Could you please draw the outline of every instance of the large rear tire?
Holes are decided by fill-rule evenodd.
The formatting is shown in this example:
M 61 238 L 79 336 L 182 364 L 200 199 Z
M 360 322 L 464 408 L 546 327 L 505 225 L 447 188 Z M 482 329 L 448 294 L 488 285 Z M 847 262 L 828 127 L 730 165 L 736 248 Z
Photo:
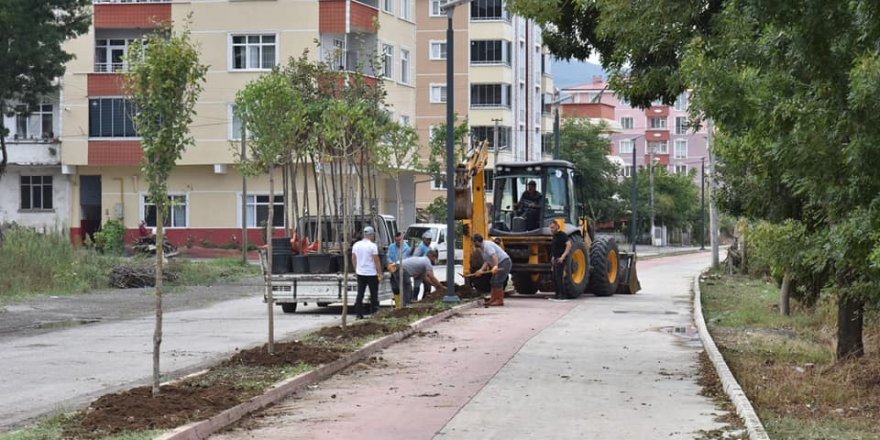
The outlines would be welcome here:
M 531 273 L 520 273 L 512 275 L 515 293 L 526 295 L 534 295 L 538 290 L 538 282 L 534 281 Z
M 594 241 L 591 247 L 590 254 L 590 258 L 592 266 L 590 272 L 590 281 L 588 290 L 597 296 L 610 296 L 614 294 L 618 288 L 620 271 L 619 262 L 619 253 L 617 244 L 614 238 L 602 237 Z
M 557 290 L 557 295 L 564 298 L 578 298 L 587 288 L 590 277 L 590 256 L 581 236 L 575 235 L 570 238 L 572 244 L 570 255 L 563 265 L 555 266 L 553 272 L 553 277 Z
M 295 313 L 297 308 L 297 303 L 281 303 L 280 305 L 284 313 Z

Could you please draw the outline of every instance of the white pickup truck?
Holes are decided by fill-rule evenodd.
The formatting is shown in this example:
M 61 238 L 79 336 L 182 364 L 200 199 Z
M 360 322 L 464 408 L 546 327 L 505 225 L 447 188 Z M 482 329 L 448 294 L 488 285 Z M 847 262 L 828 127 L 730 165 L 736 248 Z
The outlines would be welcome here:
M 445 263 L 447 255 L 447 246 L 446 242 L 447 234 L 447 225 L 436 223 L 417 223 L 409 225 L 403 238 L 415 249 L 421 242 L 425 234 L 429 234 L 432 239 L 430 247 L 438 252 L 438 263 Z M 463 250 L 457 247 L 454 251 L 455 262 L 460 263 L 463 259 Z
M 347 300 L 349 306 L 354 305 L 357 292 L 357 281 L 353 268 L 350 268 L 349 279 L 345 282 L 341 266 L 338 272 L 330 273 L 295 273 L 271 274 L 268 269 L 266 253 L 261 251 L 261 266 L 265 277 L 271 277 L 273 298 L 276 305 L 280 306 L 285 313 L 294 313 L 299 303 L 305 304 L 314 303 L 322 307 L 337 303 L 343 303 L 346 299 L 344 293 L 348 291 Z M 396 220 L 392 216 L 379 215 L 374 217 L 356 217 L 352 222 L 353 231 L 362 231 L 366 225 L 373 226 L 376 231 L 376 240 L 381 256 L 385 254 L 388 246 L 397 230 Z M 342 222 L 331 218 L 323 218 L 322 222 L 324 249 L 331 249 L 334 243 L 338 243 L 337 236 L 342 230 Z M 378 296 L 380 303 L 391 300 L 393 295 L 390 284 L 390 275 L 386 273 L 384 279 L 380 280 Z M 300 220 L 299 231 L 307 231 L 305 235 L 315 235 L 308 233 L 317 229 L 316 218 L 310 217 Z M 365 294 L 365 303 L 369 303 L 369 290 Z M 267 296 L 264 292 L 264 301 Z

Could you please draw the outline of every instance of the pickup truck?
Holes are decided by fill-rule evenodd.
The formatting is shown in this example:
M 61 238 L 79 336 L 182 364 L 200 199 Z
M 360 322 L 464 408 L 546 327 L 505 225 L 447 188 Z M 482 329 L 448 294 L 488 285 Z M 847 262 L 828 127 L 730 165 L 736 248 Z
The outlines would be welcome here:
M 294 273 L 272 274 L 268 267 L 266 253 L 263 249 L 260 253 L 261 266 L 264 278 L 271 277 L 273 298 L 276 305 L 280 306 L 285 313 L 294 313 L 299 303 L 305 304 L 314 303 L 321 307 L 344 302 L 344 291 L 348 291 L 348 305 L 354 305 L 357 292 L 357 283 L 354 269 L 350 268 L 348 283 L 345 282 L 341 266 L 336 273 Z M 396 220 L 392 216 L 384 215 L 356 217 L 352 220 L 353 229 L 359 231 L 369 224 L 376 230 L 376 241 L 381 255 L 385 254 L 388 245 L 397 230 Z M 342 220 L 331 217 L 324 217 L 321 221 L 323 233 L 324 249 L 333 249 L 342 228 Z M 313 232 L 317 229 L 317 218 L 307 216 L 299 221 L 299 230 L 311 239 L 315 239 Z M 391 300 L 393 295 L 390 284 L 390 274 L 385 273 L 385 278 L 380 280 L 378 296 L 380 302 Z M 369 302 L 369 290 L 365 294 L 365 302 Z M 267 300 L 267 291 L 264 295 L 264 300 Z M 338 254 L 338 244 L 335 250 Z
M 438 251 L 438 263 L 445 264 L 447 257 L 447 250 L 446 237 L 447 239 L 447 224 L 431 223 L 416 223 L 410 225 L 407 229 L 404 235 L 404 239 L 415 249 L 422 241 L 423 235 L 428 234 L 432 237 L 431 249 Z M 455 254 L 454 257 L 456 263 L 460 263 L 463 259 L 463 252 L 456 242 Z

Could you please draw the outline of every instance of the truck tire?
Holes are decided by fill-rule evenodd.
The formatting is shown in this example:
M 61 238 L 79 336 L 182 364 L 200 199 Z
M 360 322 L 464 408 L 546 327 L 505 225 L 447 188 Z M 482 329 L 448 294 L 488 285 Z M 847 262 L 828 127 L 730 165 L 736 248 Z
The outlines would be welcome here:
M 563 265 L 554 267 L 553 274 L 553 278 L 557 289 L 556 294 L 563 298 L 577 298 L 586 290 L 591 277 L 590 270 L 590 255 L 582 239 L 579 235 L 575 235 L 570 238 L 572 245 L 570 255 Z
M 538 290 L 538 283 L 533 280 L 531 273 L 519 273 L 515 274 L 512 274 L 513 283 L 515 292 L 524 295 L 534 295 Z
M 614 294 L 618 287 L 620 274 L 618 248 L 616 241 L 612 238 L 604 237 L 599 237 L 592 245 L 590 252 L 590 261 L 592 265 L 590 272 L 590 280 L 588 290 L 597 296 L 610 296 Z
M 297 308 L 297 303 L 281 303 L 280 305 L 284 313 L 295 313 Z

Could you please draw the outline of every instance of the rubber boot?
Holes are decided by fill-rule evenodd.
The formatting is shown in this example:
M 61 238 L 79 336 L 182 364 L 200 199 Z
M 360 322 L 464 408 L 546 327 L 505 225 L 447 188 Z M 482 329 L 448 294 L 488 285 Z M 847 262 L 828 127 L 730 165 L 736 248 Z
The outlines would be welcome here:
M 489 300 L 484 304 L 486 307 L 493 306 L 502 306 L 504 305 L 503 301 L 504 295 L 503 289 L 499 287 L 493 287 L 491 291 L 491 296 Z

